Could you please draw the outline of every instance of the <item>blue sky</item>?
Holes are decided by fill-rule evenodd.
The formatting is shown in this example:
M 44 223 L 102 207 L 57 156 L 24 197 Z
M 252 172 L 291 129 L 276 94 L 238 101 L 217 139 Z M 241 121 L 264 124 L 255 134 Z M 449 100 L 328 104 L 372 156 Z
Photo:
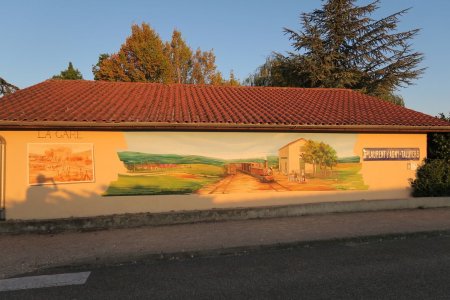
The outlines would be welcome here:
M 198 47 L 204 50 L 214 49 L 219 70 L 227 76 L 232 69 L 239 79 L 244 79 L 259 66 L 272 51 L 285 52 L 291 50 L 289 40 L 283 35 L 282 28 L 300 29 L 298 19 L 300 12 L 309 12 L 321 5 L 320 0 L 255 0 L 239 1 L 183 0 L 160 1 L 128 0 L 68 1 L 52 0 L 28 1 L 20 0 L 8 1 L 1 2 L 0 26 L 2 33 L 0 44 L 0 77 L 22 88 L 41 82 L 65 69 L 70 60 L 81 71 L 85 79 L 92 79 L 91 66 L 96 63 L 99 53 L 116 53 L 129 34 L 132 23 L 147 22 L 158 32 L 163 40 L 169 40 L 174 27 L 180 30 L 188 44 L 194 49 Z M 450 0 L 381 0 L 380 8 L 373 17 L 382 17 L 408 7 L 412 7 L 411 11 L 400 20 L 400 30 L 421 28 L 420 35 L 413 40 L 413 48 L 426 54 L 423 66 L 428 68 L 423 77 L 411 86 L 398 91 L 404 97 L 407 107 L 433 115 L 442 112 L 450 112 L 450 99 L 448 87 L 450 83 L 450 57 L 448 53 L 450 44 Z M 369 1 L 363 0 L 357 4 L 365 4 Z

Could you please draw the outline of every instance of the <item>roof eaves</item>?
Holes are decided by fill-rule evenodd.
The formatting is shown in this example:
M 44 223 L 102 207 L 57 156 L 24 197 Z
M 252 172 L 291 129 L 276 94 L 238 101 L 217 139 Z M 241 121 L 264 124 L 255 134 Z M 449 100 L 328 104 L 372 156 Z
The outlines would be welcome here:
M 170 130 L 193 131 L 270 131 L 319 132 L 356 132 L 379 133 L 416 133 L 439 132 L 450 132 L 450 126 L 415 126 L 393 125 L 318 125 L 254 124 L 218 123 L 182 123 L 160 122 L 78 122 L 68 121 L 64 122 L 56 121 L 27 122 L 21 121 L 0 121 L 0 130 L 76 130 L 123 131 L 143 131 Z

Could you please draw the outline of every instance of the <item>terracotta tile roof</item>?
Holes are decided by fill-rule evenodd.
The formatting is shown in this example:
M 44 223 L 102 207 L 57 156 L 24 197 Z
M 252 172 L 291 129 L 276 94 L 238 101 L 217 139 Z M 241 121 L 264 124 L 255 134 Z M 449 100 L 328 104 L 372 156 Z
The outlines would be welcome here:
M 252 128 L 307 130 L 321 129 L 326 130 L 361 129 L 372 128 L 374 132 L 378 128 L 414 128 L 431 131 L 438 130 L 450 131 L 450 124 L 437 118 L 418 112 L 391 104 L 385 101 L 350 90 L 342 89 L 271 88 L 253 87 L 226 87 L 218 86 L 145 83 L 131 83 L 117 82 L 48 80 L 0 99 L 0 128 L 39 128 L 50 127 L 63 128 L 68 127 L 91 128 L 136 128 L 140 129 L 171 128 L 175 127 L 187 129 Z

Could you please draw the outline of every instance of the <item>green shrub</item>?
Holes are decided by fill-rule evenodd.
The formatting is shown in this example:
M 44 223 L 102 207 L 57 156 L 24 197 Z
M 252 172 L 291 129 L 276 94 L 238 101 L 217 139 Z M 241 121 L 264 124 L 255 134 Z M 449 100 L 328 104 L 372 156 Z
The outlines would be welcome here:
M 450 161 L 450 132 L 441 132 L 439 133 L 429 133 L 427 136 L 427 159 L 447 159 L 447 161 Z M 449 122 L 450 127 L 450 111 L 447 116 L 441 112 L 437 117 L 443 120 Z
M 450 196 L 450 165 L 448 160 L 444 159 L 435 159 L 431 160 L 426 160 L 424 164 L 417 169 L 416 179 L 410 182 L 413 189 L 413 196 L 417 197 L 430 196 Z

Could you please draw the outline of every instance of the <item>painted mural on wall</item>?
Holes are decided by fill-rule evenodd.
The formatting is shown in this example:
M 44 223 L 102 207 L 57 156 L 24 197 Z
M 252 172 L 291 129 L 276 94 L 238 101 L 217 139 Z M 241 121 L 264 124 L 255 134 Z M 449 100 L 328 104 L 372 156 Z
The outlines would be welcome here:
M 118 175 L 118 180 L 111 183 L 104 195 L 108 196 L 121 195 L 150 195 L 173 194 L 218 194 L 260 192 L 363 190 L 367 188 L 360 173 L 361 167 L 360 157 L 353 153 L 357 134 L 263 133 L 232 133 L 130 132 L 125 133 L 128 149 L 118 150 L 118 156 L 127 171 Z
M 93 144 L 89 143 L 28 143 L 28 173 L 30 185 L 36 185 L 54 183 L 94 182 Z

